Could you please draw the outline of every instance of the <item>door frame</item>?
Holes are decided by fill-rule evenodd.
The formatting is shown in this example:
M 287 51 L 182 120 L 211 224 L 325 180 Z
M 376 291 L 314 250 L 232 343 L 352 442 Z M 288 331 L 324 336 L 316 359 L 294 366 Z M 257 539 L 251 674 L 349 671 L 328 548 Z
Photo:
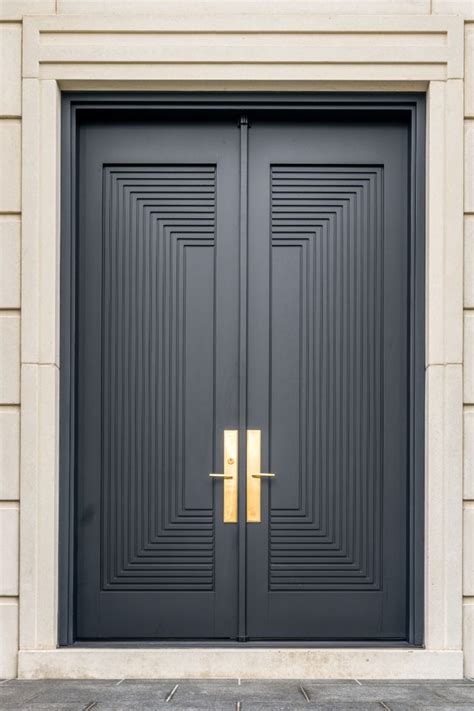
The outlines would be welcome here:
M 410 127 L 410 176 L 409 195 L 410 275 L 410 337 L 409 492 L 409 625 L 408 646 L 422 646 L 424 639 L 424 535 L 425 347 L 425 95 L 421 93 L 243 93 L 181 93 L 70 92 L 62 94 L 61 158 L 60 360 L 61 364 L 59 388 L 59 576 L 58 580 L 59 646 L 75 644 L 74 615 L 75 543 L 74 536 L 75 485 L 74 462 L 75 405 L 74 398 L 75 366 L 75 254 L 77 219 L 76 171 L 77 167 L 77 127 L 81 117 L 116 112 L 185 112 L 191 109 L 204 115 L 218 113 L 237 118 L 243 111 L 263 113 L 285 110 L 293 116 L 321 112 L 374 117 L 394 115 L 405 118 Z M 187 646 L 292 647 L 340 647 L 369 646 L 395 647 L 407 645 L 390 643 L 290 642 L 283 641 L 235 643 L 212 641 L 204 643 L 182 643 Z M 156 646 L 180 646 L 175 642 L 155 642 Z M 112 646 L 108 641 L 101 646 Z

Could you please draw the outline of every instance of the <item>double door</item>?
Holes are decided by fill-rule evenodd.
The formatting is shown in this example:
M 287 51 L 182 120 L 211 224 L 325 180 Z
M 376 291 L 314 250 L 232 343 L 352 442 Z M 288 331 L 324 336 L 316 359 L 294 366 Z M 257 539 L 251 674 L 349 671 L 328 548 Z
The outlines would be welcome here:
M 76 637 L 83 640 L 406 640 L 408 635 L 409 261 L 408 214 L 408 127 L 398 121 L 248 116 L 201 116 L 85 120 L 79 129 L 76 368 Z

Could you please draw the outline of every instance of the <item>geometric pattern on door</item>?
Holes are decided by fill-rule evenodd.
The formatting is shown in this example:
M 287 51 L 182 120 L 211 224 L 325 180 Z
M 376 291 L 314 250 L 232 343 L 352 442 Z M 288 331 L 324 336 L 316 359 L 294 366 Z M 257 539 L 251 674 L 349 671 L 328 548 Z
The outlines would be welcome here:
M 383 168 L 379 166 L 301 165 L 271 165 L 271 219 L 272 241 L 270 467 L 282 478 L 295 482 L 280 499 L 277 478 L 270 490 L 269 590 L 278 591 L 380 590 L 382 563 L 383 383 Z
M 214 165 L 128 165 L 103 167 L 104 222 L 103 226 L 102 357 L 102 490 L 101 577 L 103 590 L 213 591 L 215 558 L 212 490 L 207 473 L 212 470 L 212 443 L 207 436 L 199 437 L 200 423 L 205 433 L 214 429 L 214 251 L 216 208 L 216 169 Z M 197 437 L 187 437 L 186 413 L 195 411 L 198 404 L 201 422 L 191 422 Z M 197 462 L 202 463 L 201 487 L 194 486 L 186 471 Z

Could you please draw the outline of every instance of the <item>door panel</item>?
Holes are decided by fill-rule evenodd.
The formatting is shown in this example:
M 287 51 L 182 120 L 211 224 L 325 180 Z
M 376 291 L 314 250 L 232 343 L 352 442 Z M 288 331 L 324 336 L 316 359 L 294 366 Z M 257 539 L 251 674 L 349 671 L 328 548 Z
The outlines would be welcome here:
M 221 470 L 223 454 L 220 432 L 237 424 L 237 302 L 228 294 L 238 287 L 238 215 L 233 198 L 238 188 L 238 133 L 234 126 L 214 125 L 129 124 L 87 125 L 81 129 L 78 336 L 78 601 L 77 632 L 79 638 L 235 637 L 236 633 L 236 528 L 222 524 L 222 482 L 212 482 L 208 473 Z
M 218 639 L 364 641 L 406 640 L 408 635 L 409 426 L 409 129 L 401 121 L 265 119 L 257 113 L 239 123 L 234 115 L 220 120 L 86 119 L 79 128 L 76 360 L 76 635 L 79 640 Z M 223 430 L 239 430 L 239 522 L 224 523 L 223 480 L 209 478 L 210 472 L 224 472 Z M 246 430 L 261 430 L 261 472 L 275 473 L 272 479 L 261 479 L 261 523 L 246 523 Z
M 293 126 L 273 124 L 252 124 L 249 176 L 249 376 L 248 427 L 263 429 L 263 469 L 276 475 L 263 485 L 262 524 L 248 524 L 248 634 L 250 638 L 363 639 L 406 639 L 407 499 L 408 334 L 407 131 L 402 125 L 313 125 Z

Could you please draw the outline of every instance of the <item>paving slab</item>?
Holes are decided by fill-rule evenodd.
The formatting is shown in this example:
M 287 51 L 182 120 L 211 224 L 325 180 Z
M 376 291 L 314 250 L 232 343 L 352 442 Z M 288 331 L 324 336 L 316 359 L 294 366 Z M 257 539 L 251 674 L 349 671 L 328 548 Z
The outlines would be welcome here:
M 440 687 L 437 692 L 443 699 L 455 702 L 471 702 L 472 707 L 474 710 L 474 684 L 460 684 L 456 685 L 448 684 Z
M 6 708 L 7 703 L 25 704 L 35 697 L 38 692 L 34 687 L 21 687 L 18 683 L 8 682 L 7 683 L 0 685 L 0 709 Z
M 308 703 L 296 706 L 289 704 L 266 705 L 256 702 L 251 702 L 243 704 L 241 711 L 273 711 L 293 711 L 293 709 L 305 709 L 305 711 L 383 711 L 383 707 L 378 703 L 365 703 L 361 704 L 343 703 L 342 704 L 336 703 L 318 704 Z
M 473 711 L 473 707 L 472 704 L 459 704 L 455 702 L 443 702 L 434 705 L 430 704 L 410 703 L 399 703 L 395 702 L 388 705 L 386 711 L 462 711 Z
M 474 679 L 464 678 L 462 679 L 447 680 L 439 679 L 402 679 L 372 679 L 354 680 L 360 685 L 396 685 L 394 686 L 401 685 L 405 686 L 410 685 L 427 685 L 432 687 L 441 686 L 453 686 L 457 685 L 466 686 L 474 685 Z M 318 682 L 312 679 L 312 683 L 318 683 Z M 330 683 L 323 680 L 321 683 Z M 337 684 L 341 683 L 340 681 L 336 681 Z
M 240 707 L 240 711 L 313 711 L 321 709 L 321 711 L 383 711 L 383 707 L 379 704 L 365 703 L 361 705 L 345 704 L 330 704 L 316 705 L 305 702 L 281 701 L 266 702 L 251 700 L 243 700 Z M 198 702 L 174 702 L 156 706 L 141 706 L 138 711 L 236 711 L 238 703 L 229 701 L 211 702 L 205 704 Z M 130 706 L 110 706 L 100 703 L 90 711 L 130 711 L 136 707 Z
M 83 684 L 76 682 L 69 685 L 55 684 L 50 687 L 46 686 L 38 692 L 34 700 L 38 703 L 81 703 L 85 705 L 94 702 L 106 702 L 111 705 L 123 704 L 133 706 L 138 709 L 147 704 L 158 704 L 165 701 L 173 686 L 166 682 L 152 684 L 148 683 L 131 685 L 94 685 L 89 683 Z
M 172 680 L 123 680 L 9 680 L 0 685 L 0 711 L 109 711 L 237 711 L 238 701 L 241 711 L 373 711 L 474 711 L 474 682 L 470 680 L 442 681 L 318 680 Z M 178 684 L 173 697 L 168 696 Z
M 28 703 L 24 705 L 9 704 L 5 706 L 0 705 L 0 709 L 7 711 L 84 711 L 84 704 L 72 704 L 56 703 L 52 704 L 50 703 L 46 704 L 38 703 L 39 704 L 32 703 Z M 95 710 L 98 707 L 94 707 Z M 93 711 L 93 709 L 89 710 Z
M 175 702 L 186 703 L 205 701 L 225 702 L 230 701 L 236 702 L 251 699 L 257 699 L 263 703 L 288 702 L 292 701 L 296 703 L 304 699 L 299 687 L 299 682 L 292 680 L 242 680 L 239 685 L 238 680 L 218 681 L 206 681 L 188 681 L 179 685 L 174 698 Z
M 396 702 L 406 701 L 431 704 L 446 700 L 446 697 L 439 698 L 438 691 L 441 687 L 433 687 L 427 684 L 408 684 L 400 683 L 396 685 L 378 684 L 362 684 L 354 686 L 340 685 L 334 685 L 328 686 L 319 684 L 315 685 L 310 681 L 305 684 L 310 700 L 314 703 L 321 702 L 342 703 L 383 702 L 390 706 L 389 701 Z

